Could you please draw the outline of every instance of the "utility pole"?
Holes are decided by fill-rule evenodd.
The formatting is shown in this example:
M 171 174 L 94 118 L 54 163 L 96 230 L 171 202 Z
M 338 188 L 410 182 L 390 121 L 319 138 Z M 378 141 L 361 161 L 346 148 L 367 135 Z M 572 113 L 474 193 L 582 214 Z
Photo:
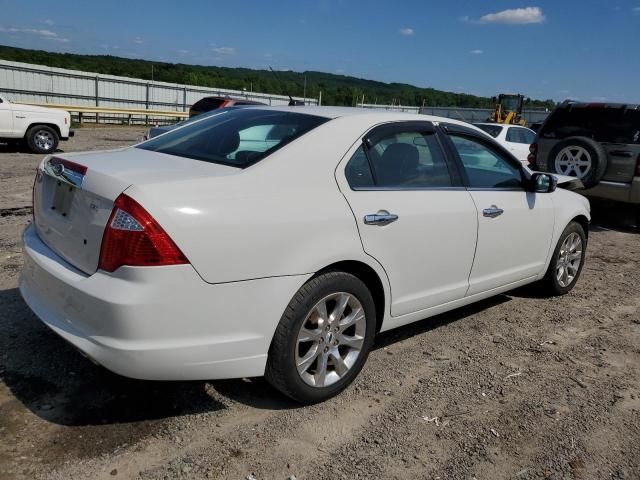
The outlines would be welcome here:
M 304 103 L 306 104 L 306 98 L 307 80 L 307 76 L 305 72 L 304 79 L 303 96 Z

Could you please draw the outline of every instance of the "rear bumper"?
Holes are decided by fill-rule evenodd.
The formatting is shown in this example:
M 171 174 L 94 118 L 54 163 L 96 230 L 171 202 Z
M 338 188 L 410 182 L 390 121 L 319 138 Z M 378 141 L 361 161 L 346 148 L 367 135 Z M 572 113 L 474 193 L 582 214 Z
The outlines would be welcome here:
M 213 285 L 204 282 L 190 265 L 139 268 L 123 267 L 110 274 L 101 271 L 89 276 L 73 268 L 49 249 L 38 237 L 33 226 L 28 226 L 23 235 L 25 262 L 20 281 L 21 294 L 32 311 L 50 328 L 98 363 L 117 373 L 128 377 L 153 380 L 187 380 L 232 378 L 263 375 L 270 341 L 284 309 L 298 288 L 307 279 L 299 276 L 273 278 Z
M 640 177 L 634 177 L 633 181 L 629 183 L 602 181 L 593 188 L 579 192 L 589 197 L 594 197 L 629 203 L 640 204 Z

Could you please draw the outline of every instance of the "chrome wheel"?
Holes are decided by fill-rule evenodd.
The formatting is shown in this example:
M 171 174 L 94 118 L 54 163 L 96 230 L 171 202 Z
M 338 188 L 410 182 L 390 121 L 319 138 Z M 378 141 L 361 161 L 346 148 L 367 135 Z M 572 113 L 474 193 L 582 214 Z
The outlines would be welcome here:
M 36 146 L 40 149 L 44 151 L 52 149 L 55 144 L 55 140 L 52 134 L 48 131 L 43 129 L 44 130 L 37 130 L 34 134 L 33 141 Z
M 582 239 L 577 233 L 573 232 L 568 235 L 563 242 L 559 251 L 556 263 L 556 277 L 559 285 L 564 288 L 568 287 L 575 279 L 578 273 L 582 259 L 583 253 Z
M 593 166 L 591 155 L 589 153 L 585 148 L 578 146 L 568 146 L 561 150 L 556 157 L 555 162 L 555 171 L 563 175 L 572 176 L 582 179 L 590 172 Z
M 297 338 L 295 360 L 298 373 L 305 383 L 314 387 L 325 387 L 333 384 L 343 378 L 356 362 L 364 345 L 366 330 L 366 320 L 364 310 L 360 302 L 355 296 L 348 293 L 340 292 L 326 296 L 322 299 L 311 309 L 301 327 Z

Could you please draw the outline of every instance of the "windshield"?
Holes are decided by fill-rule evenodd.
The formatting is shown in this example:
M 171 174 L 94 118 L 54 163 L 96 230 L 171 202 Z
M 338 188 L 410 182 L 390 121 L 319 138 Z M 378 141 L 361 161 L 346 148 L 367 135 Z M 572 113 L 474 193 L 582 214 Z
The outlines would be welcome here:
M 502 126 L 497 125 L 477 124 L 473 124 L 477 127 L 481 129 L 495 138 L 499 135 L 502 129 Z
M 182 127 L 138 145 L 137 148 L 214 163 L 245 168 L 261 160 L 280 148 L 327 121 L 327 118 L 298 113 L 266 110 L 250 108 L 224 110 L 197 121 L 190 122 Z
M 502 107 L 505 112 L 509 112 L 511 111 L 518 112 L 519 110 L 520 101 L 519 97 L 509 96 L 504 96 L 501 100 Z

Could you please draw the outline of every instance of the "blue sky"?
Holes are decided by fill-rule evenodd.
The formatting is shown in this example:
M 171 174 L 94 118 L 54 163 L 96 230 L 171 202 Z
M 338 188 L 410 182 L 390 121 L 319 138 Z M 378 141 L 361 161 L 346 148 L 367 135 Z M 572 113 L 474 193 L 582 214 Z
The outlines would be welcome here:
M 65 52 L 105 54 L 162 61 L 214 65 L 323 71 L 489 96 L 504 91 L 518 91 L 534 98 L 561 100 L 568 97 L 584 100 L 640 102 L 640 0 L 459 0 L 448 2 L 437 0 L 407 1 L 290 0 L 225 2 L 192 0 L 71 1 L 0 0 L 0 44 Z

